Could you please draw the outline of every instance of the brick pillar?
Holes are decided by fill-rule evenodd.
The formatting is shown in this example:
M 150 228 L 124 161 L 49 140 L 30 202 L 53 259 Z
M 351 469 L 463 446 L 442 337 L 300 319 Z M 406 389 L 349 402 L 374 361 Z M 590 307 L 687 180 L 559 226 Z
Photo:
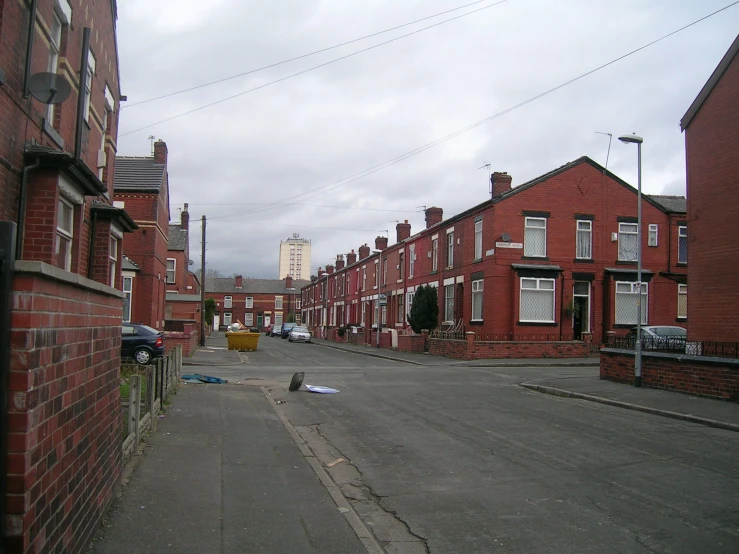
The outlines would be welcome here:
M 466 335 L 466 345 L 465 360 L 471 360 L 473 352 L 475 340 L 475 332 L 471 331 L 467 331 L 465 335 Z
M 94 235 L 92 263 L 90 278 L 102 284 L 110 286 L 111 280 L 109 262 L 109 256 L 111 233 L 111 220 L 103 219 L 98 218 L 93 231 Z M 119 251 L 121 248 L 121 242 L 119 241 Z M 118 265 L 117 269 L 121 268 Z
M 429 330 L 427 329 L 423 329 L 421 330 L 421 334 L 423 341 L 423 352 L 427 352 L 429 351 L 429 347 L 428 343 L 429 339 Z

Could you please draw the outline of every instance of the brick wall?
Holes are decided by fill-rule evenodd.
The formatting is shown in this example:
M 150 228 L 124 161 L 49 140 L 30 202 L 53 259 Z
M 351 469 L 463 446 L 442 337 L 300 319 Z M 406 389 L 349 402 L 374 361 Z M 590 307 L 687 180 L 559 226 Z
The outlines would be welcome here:
M 467 340 L 442 339 L 436 338 L 429 339 L 429 351 L 433 355 L 465 360 L 480 359 L 554 358 L 580 358 L 589 356 L 589 344 L 581 341 L 473 341 L 474 334 L 470 333 Z
M 694 395 L 712 397 L 735 401 L 739 399 L 739 361 L 735 360 L 702 359 L 698 357 L 663 353 L 642 353 L 642 385 L 648 387 L 689 393 Z M 601 350 L 600 367 L 601 379 L 630 384 L 634 382 L 634 352 L 607 348 Z
M 192 329 L 186 332 L 165 331 L 165 351 L 168 355 L 173 350 L 177 344 L 182 345 L 182 353 L 184 357 L 189 357 L 198 349 L 198 332 L 196 329 Z
M 436 356 L 441 356 L 456 359 L 467 359 L 467 341 L 463 340 L 438 339 L 432 338 L 429 341 L 429 354 Z
M 8 552 L 80 552 L 85 549 L 110 502 L 121 471 L 121 412 L 119 395 L 122 294 L 107 287 L 39 262 L 17 262 L 13 291 L 10 374 L 7 530 L 5 542 Z
M 403 352 L 420 353 L 424 353 L 424 336 L 420 335 L 398 335 L 398 345 L 397 350 Z

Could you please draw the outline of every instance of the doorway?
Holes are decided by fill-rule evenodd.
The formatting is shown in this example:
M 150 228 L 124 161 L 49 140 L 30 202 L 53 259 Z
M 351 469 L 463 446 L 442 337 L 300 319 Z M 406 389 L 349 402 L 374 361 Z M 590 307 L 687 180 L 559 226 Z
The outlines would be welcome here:
M 573 335 L 573 340 L 582 340 L 582 333 L 590 333 L 590 282 L 575 282 L 573 292 L 573 311 L 572 315 Z

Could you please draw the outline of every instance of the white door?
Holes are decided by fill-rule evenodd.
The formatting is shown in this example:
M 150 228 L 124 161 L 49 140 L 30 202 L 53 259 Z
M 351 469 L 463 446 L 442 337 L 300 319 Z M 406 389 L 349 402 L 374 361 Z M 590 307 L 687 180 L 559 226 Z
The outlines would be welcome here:
M 266 327 L 270 325 L 271 321 L 271 316 L 269 315 L 265 315 L 264 318 L 264 326 Z
M 214 330 L 218 330 L 220 325 L 220 315 L 219 313 L 215 313 L 214 315 L 213 324 L 213 328 Z

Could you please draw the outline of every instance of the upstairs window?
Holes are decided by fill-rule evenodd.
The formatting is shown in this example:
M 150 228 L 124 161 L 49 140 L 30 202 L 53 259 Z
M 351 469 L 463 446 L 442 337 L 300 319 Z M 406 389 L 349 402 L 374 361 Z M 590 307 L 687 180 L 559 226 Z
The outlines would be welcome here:
M 415 262 L 415 245 L 410 245 L 409 250 L 409 278 L 413 278 L 414 274 Z
M 432 242 L 432 271 L 434 272 L 438 271 L 438 238 L 434 238 Z
M 282 310 L 283 308 L 283 297 L 281 296 L 275 296 L 275 310 Z
M 399 279 L 402 280 L 404 279 L 404 275 L 405 257 L 403 252 L 399 252 L 399 262 L 398 266 L 399 274 Z
M 531 257 L 546 257 L 546 218 L 532 217 L 525 217 L 524 248 L 524 256 Z
M 454 259 L 454 232 L 447 232 L 446 259 L 446 267 L 450 268 L 453 267 Z
M 480 220 L 475 221 L 474 246 L 474 259 L 478 260 L 482 259 L 483 250 L 482 237 L 482 228 L 483 224 L 482 219 L 478 219 Z
M 59 198 L 58 207 L 55 253 L 57 262 L 57 266 L 67 271 L 71 271 L 73 232 L 74 210 L 74 206 L 64 198 Z
M 90 50 L 88 58 L 88 68 L 85 81 L 86 99 L 85 97 L 84 116 L 85 120 L 89 122 L 92 88 L 92 83 L 96 68 L 96 64 L 95 57 Z
M 688 241 L 687 226 L 678 226 L 678 263 L 687 263 L 688 259 Z
M 648 231 L 648 247 L 658 247 L 658 224 L 649 224 Z
M 638 225 L 635 223 L 619 223 L 618 242 L 618 261 L 637 261 L 638 239 Z
M 577 228 L 576 233 L 576 259 L 592 259 L 592 221 L 578 220 L 576 223 Z
M 176 281 L 176 260 L 174 259 L 168 258 L 167 261 L 166 280 L 167 284 L 174 284 Z M 231 306 L 226 306 L 229 307 Z
M 232 296 L 225 296 L 224 299 L 224 308 L 229 309 L 233 308 L 232 307 Z
M 58 14 L 55 9 L 52 18 L 50 33 L 49 54 L 47 69 L 48 73 L 57 73 L 58 69 L 58 62 L 60 53 L 61 43 L 62 23 Z M 50 126 L 54 127 L 55 111 L 55 104 L 49 104 L 47 108 L 47 121 Z
M 252 309 L 253 307 L 253 297 L 246 297 L 245 304 L 245 308 L 248 309 Z

